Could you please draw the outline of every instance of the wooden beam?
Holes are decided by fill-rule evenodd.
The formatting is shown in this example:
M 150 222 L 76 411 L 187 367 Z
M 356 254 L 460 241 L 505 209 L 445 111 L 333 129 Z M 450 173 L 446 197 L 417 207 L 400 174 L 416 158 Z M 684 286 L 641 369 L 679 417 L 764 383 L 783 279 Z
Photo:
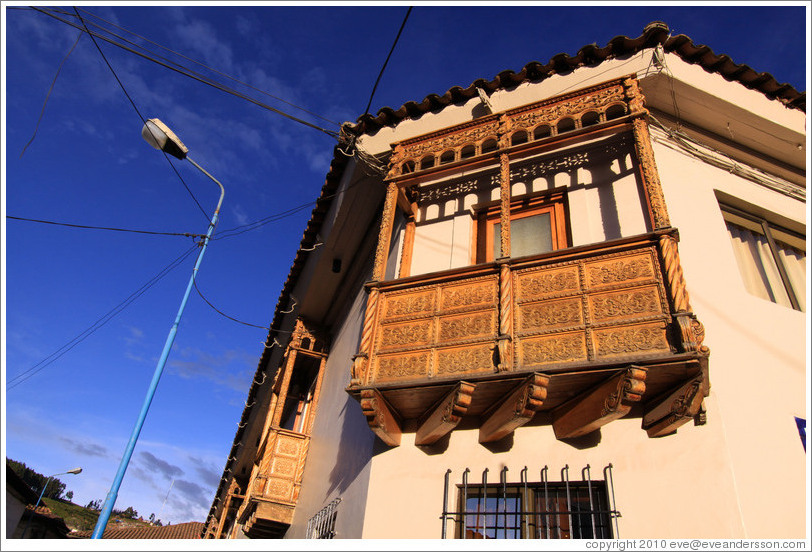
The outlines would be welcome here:
M 505 400 L 490 414 L 480 428 L 479 437 L 479 443 L 496 441 L 511 433 L 517 428 L 525 424 L 531 420 L 537 411 L 541 408 L 546 397 L 550 376 L 539 373 L 534 373 L 522 382 L 522 384 L 507 395 Z
M 646 368 L 637 366 L 630 367 L 557 408 L 553 415 L 553 428 L 557 439 L 578 437 L 587 434 L 628 413 L 633 403 L 640 401 L 645 392 Z
M 425 415 L 416 433 L 415 445 L 428 445 L 434 443 L 453 430 L 462 419 L 471 403 L 472 396 L 477 384 L 460 381 L 452 390 Z
M 684 383 L 662 397 L 648 404 L 642 420 L 642 427 L 646 430 L 649 437 L 657 437 L 673 433 L 678 428 L 699 413 L 704 398 L 708 392 L 707 379 L 703 373 L 698 376 Z
M 366 416 L 368 424 L 371 429 L 383 442 L 392 447 L 400 445 L 401 437 L 401 433 L 400 423 L 398 417 L 389 407 L 379 392 L 374 389 L 366 389 L 361 391 L 360 404 L 364 415 Z
M 416 205 L 410 198 L 408 193 L 405 187 L 399 187 L 398 189 L 397 204 L 398 206 L 406 216 L 414 218 L 415 214 L 417 210 Z

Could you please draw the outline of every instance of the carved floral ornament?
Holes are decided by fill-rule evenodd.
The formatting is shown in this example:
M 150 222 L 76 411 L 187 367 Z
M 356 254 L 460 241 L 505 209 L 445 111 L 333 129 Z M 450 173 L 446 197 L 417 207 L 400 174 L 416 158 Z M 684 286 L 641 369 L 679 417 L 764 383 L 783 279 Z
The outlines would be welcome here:
M 462 159 L 463 150 L 469 151 L 465 158 L 476 157 L 511 145 L 507 138 L 518 132 L 525 132 L 530 140 L 535 137 L 537 129 L 544 127 L 550 132 L 538 134 L 539 139 L 557 135 L 559 123 L 570 118 L 575 129 L 605 121 L 620 115 L 645 113 L 642 94 L 635 78 L 627 77 L 511 110 L 482 119 L 473 121 L 395 144 L 390 162 L 389 178 L 399 177 L 420 169 L 422 161 L 428 157 L 432 158 L 431 167 Z M 446 157 L 453 152 L 453 158 Z M 486 145 L 493 147 L 486 149 Z

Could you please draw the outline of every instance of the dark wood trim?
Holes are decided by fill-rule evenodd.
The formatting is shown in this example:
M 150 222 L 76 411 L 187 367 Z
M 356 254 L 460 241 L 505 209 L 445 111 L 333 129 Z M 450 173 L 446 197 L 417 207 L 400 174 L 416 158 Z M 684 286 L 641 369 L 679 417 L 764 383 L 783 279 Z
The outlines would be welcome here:
M 623 417 L 630 411 L 633 404 L 640 401 L 646 389 L 645 384 L 647 368 L 639 366 L 631 366 L 624 371 L 569 401 L 557 409 L 553 414 L 553 428 L 558 439 L 578 437 L 589 433 L 616 419 Z
M 384 399 L 376 389 L 367 389 L 360 392 L 360 404 L 364 415 L 366 416 L 369 427 L 383 442 L 392 447 L 400 445 L 401 435 L 400 421 L 397 416 L 389 407 Z
M 420 423 L 415 438 L 415 445 L 428 445 L 436 442 L 454 429 L 464 416 L 471 401 L 476 385 L 461 380 L 445 397 L 429 410 Z
M 479 435 L 479 442 L 483 443 L 499 440 L 511 433 L 517 428 L 529 422 L 538 410 L 540 410 L 547 395 L 547 387 L 549 383 L 550 377 L 540 373 L 533 373 L 530 377 L 526 378 L 518 387 L 508 394 L 498 407 L 486 416 L 486 420 L 481 425 Z
M 699 413 L 702 405 L 702 401 L 709 391 L 705 374 L 704 373 L 680 385 L 663 397 L 648 404 L 642 420 L 642 426 L 646 431 L 649 437 L 658 437 L 675 432 L 679 427 L 691 419 Z

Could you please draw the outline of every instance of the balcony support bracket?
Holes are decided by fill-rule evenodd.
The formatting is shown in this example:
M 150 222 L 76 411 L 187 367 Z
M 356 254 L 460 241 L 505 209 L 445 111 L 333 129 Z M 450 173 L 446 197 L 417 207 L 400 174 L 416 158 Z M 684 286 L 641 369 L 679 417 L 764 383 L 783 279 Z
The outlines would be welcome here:
M 670 434 L 676 431 L 679 427 L 699 414 L 704 414 L 702 407 L 703 399 L 709 392 L 708 380 L 704 372 L 684 383 L 662 397 L 651 402 L 647 407 L 642 420 L 642 426 L 646 431 L 649 437 L 658 437 Z
M 578 396 L 557 408 L 554 413 L 553 428 L 557 439 L 578 437 L 589 433 L 616 419 L 623 417 L 629 412 L 633 404 L 640 401 L 646 389 L 645 384 L 647 369 L 640 366 L 629 366 L 628 368 L 610 378 L 604 382 Z
M 396 414 L 389 407 L 379 392 L 374 389 L 366 389 L 361 391 L 360 398 L 360 403 L 363 413 L 366 417 L 370 428 L 383 442 L 392 447 L 399 446 L 401 441 L 401 433 L 400 421 Z
M 460 381 L 445 397 L 426 413 L 416 433 L 415 445 L 429 445 L 436 442 L 454 429 L 462 419 L 471 403 L 472 396 L 477 384 Z
M 534 373 L 507 395 L 505 400 L 488 416 L 480 428 L 479 443 L 493 442 L 503 438 L 531 420 L 536 412 L 540 410 L 547 395 L 547 388 L 551 377 L 541 373 Z

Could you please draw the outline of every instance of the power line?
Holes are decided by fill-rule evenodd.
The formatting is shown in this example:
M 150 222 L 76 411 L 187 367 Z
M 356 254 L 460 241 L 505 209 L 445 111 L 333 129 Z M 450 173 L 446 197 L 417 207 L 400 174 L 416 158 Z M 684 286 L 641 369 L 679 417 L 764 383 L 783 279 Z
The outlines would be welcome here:
M 85 229 L 90 229 L 114 231 L 154 235 L 179 236 L 197 238 L 203 238 L 206 236 L 202 234 L 185 233 L 163 232 L 108 227 L 95 226 L 66 223 L 59 222 L 6 215 L 6 218 L 16 220 L 54 225 Z
M 385 61 L 376 80 L 366 108 L 364 114 L 368 114 L 374 95 L 380 80 L 398 41 L 413 7 L 409 7 L 398 32 L 393 44 Z
M 303 120 L 237 91 L 223 84 L 204 77 L 185 67 L 181 66 L 176 67 L 140 52 L 107 37 L 89 30 L 87 26 L 83 28 L 48 11 L 32 7 L 35 10 L 76 28 L 82 29 L 89 34 L 150 61 L 202 83 L 250 102 L 256 105 L 313 129 L 320 131 L 333 138 L 338 138 L 338 132 L 332 131 Z
M 22 150 L 20 155 L 20 159 L 33 141 L 36 135 L 47 104 L 57 79 L 64 64 L 79 42 L 83 34 L 80 32 L 70 49 L 60 63 L 57 69 L 45 98 L 42 108 L 33 133 L 31 137 Z
M 265 330 L 272 331 L 269 327 L 257 325 L 245 322 L 237 319 L 233 317 L 226 314 L 217 308 L 205 297 L 199 289 L 197 285 L 196 279 L 193 279 L 194 287 L 198 294 L 204 301 L 207 304 L 214 310 L 221 315 L 233 321 L 247 326 Z
M 128 306 L 180 264 L 197 248 L 199 244 L 195 244 L 165 267 L 161 271 L 100 318 L 96 320 L 93 324 L 33 366 L 22 372 L 7 382 L 7 391 L 12 389 L 23 383 L 48 366 L 98 330 L 119 314 Z
M 340 126 L 340 123 L 328 119 L 320 115 L 256 87 L 209 66 L 201 62 L 173 50 L 134 32 L 129 30 L 88 11 L 80 8 L 80 10 L 104 22 L 160 48 L 220 75 L 228 79 L 240 84 L 310 115 L 326 122 Z M 180 67 L 182 66 L 152 52 L 148 49 L 124 38 L 110 31 L 102 26 L 91 23 L 94 26 L 126 42 L 153 54 Z
M 112 66 L 96 41 L 93 35 L 89 30 L 77 10 L 74 8 L 77 16 L 82 23 L 84 29 L 89 35 L 93 43 L 97 49 L 116 80 L 127 98 L 141 120 L 142 124 L 146 124 L 146 120 L 143 116 L 116 73 Z M 209 217 L 201 205 L 170 160 L 167 154 L 161 150 L 167 161 L 183 184 L 187 191 L 208 222 Z

